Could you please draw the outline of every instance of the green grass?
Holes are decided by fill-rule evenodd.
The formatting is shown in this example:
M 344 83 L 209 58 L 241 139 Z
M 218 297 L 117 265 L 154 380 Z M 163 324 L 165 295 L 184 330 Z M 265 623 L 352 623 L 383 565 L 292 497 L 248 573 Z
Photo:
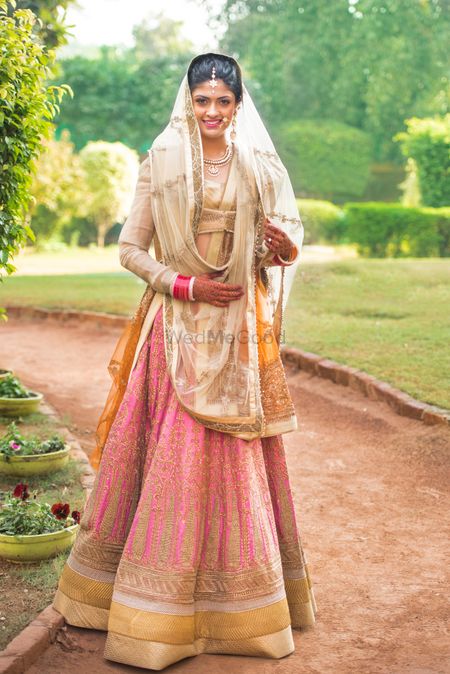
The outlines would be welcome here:
M 450 265 L 448 260 L 440 259 L 367 260 L 357 259 L 339 263 L 303 265 L 298 271 L 286 314 L 286 340 L 288 344 L 361 369 L 426 402 L 450 408 L 449 374 L 450 370 Z
M 447 259 L 348 259 L 328 262 L 303 262 L 297 272 L 285 319 L 285 343 L 364 370 L 426 402 L 450 408 L 450 393 L 448 385 L 450 358 L 448 346 L 450 339 L 450 265 Z M 51 308 L 72 308 L 132 315 L 145 289 L 146 284 L 127 272 L 56 276 L 16 276 L 6 279 L 0 290 L 0 305 L 11 304 L 30 305 Z

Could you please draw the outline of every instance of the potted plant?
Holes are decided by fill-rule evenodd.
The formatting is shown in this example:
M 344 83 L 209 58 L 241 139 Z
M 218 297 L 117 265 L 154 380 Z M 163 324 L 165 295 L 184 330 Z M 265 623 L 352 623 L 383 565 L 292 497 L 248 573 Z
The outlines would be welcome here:
M 0 439 L 0 474 L 14 475 L 22 477 L 26 476 L 47 474 L 61 469 L 68 463 L 70 447 L 62 437 L 56 433 L 44 441 L 35 436 L 26 437 L 19 431 L 14 421 L 9 424 L 6 432 Z
M 7 374 L 6 376 L 0 379 L 0 414 L 6 416 L 20 416 L 29 414 L 38 410 L 39 404 L 44 396 L 40 393 L 32 391 L 23 386 L 19 380 L 11 374 Z
M 0 368 L 0 379 L 1 379 L 9 375 L 13 375 L 13 371 L 11 370 Z
M 47 503 L 38 503 L 35 493 L 31 499 L 27 484 L 19 483 L 0 507 L 0 557 L 9 561 L 20 562 L 32 562 L 47 559 L 70 547 L 75 539 L 81 516 L 79 511 L 70 511 L 70 505 L 66 503 L 56 503 L 51 506 Z

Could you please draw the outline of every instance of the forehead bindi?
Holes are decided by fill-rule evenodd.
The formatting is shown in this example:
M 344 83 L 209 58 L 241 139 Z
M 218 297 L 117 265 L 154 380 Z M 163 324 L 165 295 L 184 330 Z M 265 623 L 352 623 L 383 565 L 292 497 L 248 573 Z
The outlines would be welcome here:
M 234 94 L 230 88 L 220 79 L 215 80 L 217 83 L 214 89 L 214 94 L 212 91 L 208 81 L 202 83 L 195 86 L 195 87 L 192 91 L 192 97 L 199 96 L 213 100 L 227 96 L 234 100 Z

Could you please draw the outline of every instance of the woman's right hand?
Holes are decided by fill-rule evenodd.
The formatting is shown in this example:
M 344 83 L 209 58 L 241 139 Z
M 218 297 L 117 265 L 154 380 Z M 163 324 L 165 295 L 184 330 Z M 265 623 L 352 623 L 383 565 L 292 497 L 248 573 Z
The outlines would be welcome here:
M 228 306 L 230 301 L 240 299 L 244 293 L 242 286 L 216 281 L 215 282 L 214 278 L 223 274 L 221 271 L 217 271 L 196 276 L 193 286 L 193 295 L 195 300 L 209 303 L 215 306 L 222 307 Z

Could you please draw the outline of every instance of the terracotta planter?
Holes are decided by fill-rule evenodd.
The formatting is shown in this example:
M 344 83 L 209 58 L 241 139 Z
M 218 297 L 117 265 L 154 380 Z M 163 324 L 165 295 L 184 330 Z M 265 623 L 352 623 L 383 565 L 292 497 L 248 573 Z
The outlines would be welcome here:
M 8 475 L 22 477 L 47 474 L 57 471 L 64 467 L 67 463 L 69 458 L 70 445 L 66 445 L 64 449 L 57 451 L 38 455 L 18 456 L 12 456 L 6 457 L 0 453 L 0 475 Z
M 62 551 L 71 547 L 75 539 L 79 525 L 75 524 L 60 531 L 35 535 L 19 535 L 13 536 L 0 534 L 0 557 L 9 561 L 16 562 L 33 562 L 48 559 L 55 556 Z
M 0 380 L 3 378 L 7 377 L 9 375 L 13 375 L 13 371 L 11 370 L 0 369 Z
M 16 417 L 30 414 L 37 411 L 40 403 L 43 398 L 43 394 L 29 390 L 30 397 L 24 398 L 16 398 L 0 397 L 0 415 L 11 417 Z

